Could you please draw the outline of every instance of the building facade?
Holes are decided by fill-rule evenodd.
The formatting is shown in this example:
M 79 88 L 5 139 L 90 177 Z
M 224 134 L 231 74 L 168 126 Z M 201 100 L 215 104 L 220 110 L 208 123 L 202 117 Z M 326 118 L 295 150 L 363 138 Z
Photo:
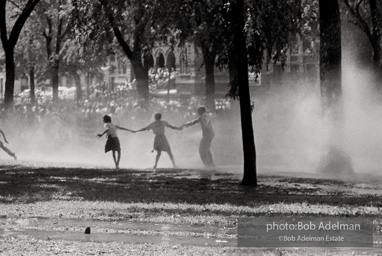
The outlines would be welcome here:
M 270 61 L 268 64 L 264 63 L 260 74 L 249 73 L 249 82 L 251 91 L 260 90 L 258 91 L 285 86 L 295 85 L 296 81 L 307 84 L 317 83 L 319 78 L 319 59 L 312 53 L 311 49 L 303 49 L 303 42 L 297 37 L 295 45 L 287 50 L 285 63 Z M 173 49 L 165 45 L 157 45 L 151 52 L 150 61 L 152 64 L 152 68 L 149 72 L 154 73 L 162 69 L 170 69 L 175 78 L 175 83 L 178 95 L 186 95 L 205 96 L 205 73 L 202 54 L 200 49 L 193 44 L 189 43 L 182 47 L 177 47 Z M 117 58 L 113 55 L 109 59 L 109 66 L 113 66 L 105 73 L 104 82 L 112 85 L 113 87 L 119 84 L 128 83 L 132 82 L 134 78 L 134 73 L 129 62 L 126 58 Z M 220 70 L 215 67 L 215 93 L 217 97 L 223 97 L 228 93 L 229 75 L 228 70 Z M 265 60 L 267 54 L 265 52 Z

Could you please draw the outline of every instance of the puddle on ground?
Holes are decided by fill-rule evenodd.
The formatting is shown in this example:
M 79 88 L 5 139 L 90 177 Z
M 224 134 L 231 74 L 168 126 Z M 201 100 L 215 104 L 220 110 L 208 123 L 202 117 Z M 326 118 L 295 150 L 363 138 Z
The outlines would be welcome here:
M 31 219 L 0 219 L 0 238 L 12 237 L 24 235 L 38 239 L 49 240 L 61 240 L 91 242 L 115 242 L 138 243 L 165 244 L 169 244 L 174 245 L 178 244 L 192 246 L 212 246 L 216 247 L 237 246 L 236 232 L 236 228 L 228 228 L 216 226 L 185 225 L 162 223 L 142 223 L 122 221 L 87 220 L 65 219 L 29 218 Z M 83 234 L 86 227 L 91 227 L 91 234 Z
M 54 240 L 81 241 L 79 242 L 114 242 L 137 243 L 162 244 L 168 244 L 175 245 L 179 244 L 187 246 L 219 246 L 225 247 L 227 246 L 232 247 L 237 245 L 236 239 L 219 239 L 204 237 L 191 237 L 156 235 L 157 236 L 145 235 L 135 235 L 114 233 L 112 234 L 98 233 L 86 234 L 78 232 L 47 231 L 35 230 L 27 230 L 23 231 L 15 232 L 0 235 L 4 238 L 4 235 L 9 236 L 26 235 L 37 239 Z

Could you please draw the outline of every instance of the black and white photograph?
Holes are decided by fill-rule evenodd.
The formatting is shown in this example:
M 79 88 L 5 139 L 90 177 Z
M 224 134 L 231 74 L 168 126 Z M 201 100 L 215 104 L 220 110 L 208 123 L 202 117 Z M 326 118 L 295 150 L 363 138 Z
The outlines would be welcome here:
M 141 255 L 176 256 L 180 255 L 333 256 L 382 256 L 382 0 L 0 0 L 0 256 L 85 255 Z

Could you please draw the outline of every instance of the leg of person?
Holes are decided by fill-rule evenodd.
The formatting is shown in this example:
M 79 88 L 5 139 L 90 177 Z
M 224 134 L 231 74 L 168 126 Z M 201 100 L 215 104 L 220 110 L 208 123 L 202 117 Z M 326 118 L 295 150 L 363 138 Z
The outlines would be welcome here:
M 213 138 L 212 136 L 203 136 L 201 142 L 200 140 L 199 152 L 201 159 L 206 168 L 213 168 L 214 166 L 212 154 L 210 150 L 211 143 Z
M 158 150 L 157 153 L 154 167 L 152 168 L 156 169 L 157 167 L 158 162 L 160 158 L 161 154 L 162 151 Z
M 176 168 L 176 166 L 174 158 L 171 150 L 170 150 L 167 152 L 172 162 L 174 168 Z
M 118 153 L 117 162 L 117 169 L 119 169 L 119 165 L 121 157 L 121 150 L 118 150 L 117 153 Z
M 116 155 L 116 150 L 112 150 L 112 154 L 113 158 L 116 168 L 117 169 L 118 169 L 118 165 Z
M 204 165 L 206 166 L 207 163 L 206 160 L 205 148 L 206 140 L 203 136 L 202 138 L 199 145 L 199 151 L 200 157 Z
M 4 145 L 1 141 L 0 143 L 0 147 L 8 154 L 13 157 L 14 157 L 15 160 L 17 160 L 16 154 L 9 149 L 5 146 Z
M 208 167 L 209 168 L 213 168 L 215 167 L 213 159 L 213 156 L 210 149 L 211 147 L 212 142 L 213 138 L 214 137 L 210 137 L 207 139 L 206 146 L 206 153 L 205 151 L 206 160 Z

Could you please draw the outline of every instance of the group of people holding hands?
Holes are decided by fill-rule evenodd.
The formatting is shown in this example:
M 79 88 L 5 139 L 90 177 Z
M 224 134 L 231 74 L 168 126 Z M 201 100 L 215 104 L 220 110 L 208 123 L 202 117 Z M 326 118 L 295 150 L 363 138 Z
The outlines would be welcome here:
M 202 161 L 206 168 L 214 168 L 213 156 L 210 150 L 211 144 L 215 134 L 212 124 L 211 119 L 206 112 L 206 108 L 202 106 L 198 108 L 198 116 L 197 118 L 178 127 L 172 125 L 167 122 L 162 120 L 162 114 L 158 113 L 154 115 L 155 120 L 147 126 L 138 130 L 132 130 L 113 124 L 110 116 L 106 115 L 103 118 L 105 128 L 104 132 L 97 135 L 99 138 L 106 134 L 108 137 L 105 146 L 105 153 L 112 151 L 113 158 L 116 168 L 118 170 L 121 157 L 121 148 L 117 133 L 118 129 L 131 132 L 133 133 L 152 130 L 155 136 L 153 148 L 157 153 L 155 160 L 154 169 L 156 168 L 162 152 L 167 152 L 171 160 L 174 167 L 176 167 L 175 161 L 172 153 L 171 148 L 165 135 L 165 128 L 167 127 L 176 130 L 181 130 L 185 127 L 188 127 L 200 123 L 202 130 L 202 138 L 199 147 L 199 153 Z

